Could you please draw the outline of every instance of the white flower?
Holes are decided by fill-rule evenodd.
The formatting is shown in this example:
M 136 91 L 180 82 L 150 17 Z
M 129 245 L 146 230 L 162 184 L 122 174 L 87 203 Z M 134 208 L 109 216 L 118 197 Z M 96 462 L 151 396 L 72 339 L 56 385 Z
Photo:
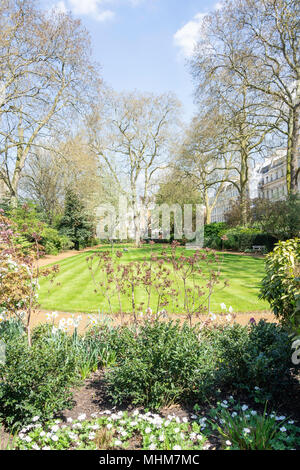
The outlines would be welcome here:
M 79 421 L 84 421 L 86 418 L 86 414 L 82 413 L 84 414 L 79 415 L 78 418 Z
M 38 416 L 36 416 L 32 418 L 32 421 L 35 422 L 39 420 L 41 418 Z
M 287 430 L 284 426 L 280 428 L 281 433 L 282 432 L 286 432 Z
M 277 415 L 275 419 L 277 421 L 282 421 L 286 419 L 286 417 L 285 416 L 281 416 L 277 417 Z
M 93 325 L 94 326 L 98 324 L 98 320 L 96 316 L 94 315 L 88 315 L 88 317 L 90 325 Z
M 234 411 L 231 416 L 234 417 L 238 416 L 237 415 L 236 411 L 235 413 Z
M 92 426 L 91 424 L 90 429 L 94 430 L 98 430 L 99 429 L 99 425 L 97 424 L 93 425 Z
M 173 448 L 173 450 L 181 450 L 181 447 L 179 445 L 175 445 Z
M 156 444 L 152 444 L 149 446 L 149 450 L 155 450 L 156 448 Z
M 254 411 L 251 411 L 252 416 L 256 416 L 257 414 L 257 412 L 253 410 Z
M 82 316 L 80 315 L 76 317 L 73 316 L 73 324 L 75 328 L 78 328 L 82 320 Z
M 151 432 L 151 428 L 147 427 L 145 430 L 146 435 L 147 434 L 150 434 Z
M 215 321 L 217 318 L 217 317 L 214 313 L 210 313 L 209 317 L 211 321 Z
M 231 305 L 229 308 L 230 309 L 228 309 L 230 314 L 232 314 L 234 310 L 233 309 Z
M 53 432 L 57 432 L 59 430 L 59 426 L 57 425 L 55 425 L 51 427 L 51 429 Z
M 227 440 L 226 443 L 227 446 L 231 446 L 232 444 L 230 440 Z
M 49 446 L 46 446 L 41 449 L 43 450 L 51 450 Z
M 68 423 L 72 423 L 73 421 L 74 420 L 70 417 L 68 417 L 67 420 Z
M 226 319 L 228 323 L 230 323 L 232 319 L 232 317 L 230 314 L 226 316 Z
M 248 406 L 247 405 L 243 405 L 242 407 L 242 411 L 246 411 L 248 408 Z
M 220 305 L 222 310 L 227 310 L 226 304 L 225 303 L 221 303 Z
M 288 421 L 288 424 L 292 424 L 291 425 L 295 423 L 293 422 L 295 421 L 292 420 Z
M 165 438 L 164 434 L 161 434 L 159 437 L 159 441 L 162 442 L 163 442 Z
M 110 423 L 108 424 L 107 425 L 107 429 L 111 429 L 112 428 L 112 424 Z
M 40 434 L 41 437 L 44 437 L 46 435 L 45 431 L 42 431 Z
M 89 440 L 91 440 L 95 439 L 96 434 L 93 432 L 89 433 L 89 437 L 88 435 Z
M 245 434 L 249 434 L 251 432 L 249 428 L 244 428 L 243 431 Z
M 115 446 L 121 446 L 122 445 L 122 441 L 118 440 L 115 440 L 115 444 L 114 442 Z
M 81 423 L 75 423 L 74 425 L 73 423 L 73 428 L 76 429 L 77 428 L 78 429 L 82 428 L 82 427 Z
M 36 450 L 40 450 L 39 446 L 37 444 L 33 444 L 32 449 Z
M 25 441 L 29 443 L 30 441 L 31 443 L 32 439 L 30 436 L 26 436 L 24 439 Z
M 55 442 L 59 441 L 58 440 L 58 436 L 54 434 L 54 435 L 51 436 L 51 439 Z

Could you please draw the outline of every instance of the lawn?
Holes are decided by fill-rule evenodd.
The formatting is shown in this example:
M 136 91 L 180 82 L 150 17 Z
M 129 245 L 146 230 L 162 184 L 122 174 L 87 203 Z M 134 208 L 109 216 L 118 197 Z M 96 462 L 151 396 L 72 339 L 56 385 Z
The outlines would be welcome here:
M 49 282 L 43 278 L 40 281 L 41 288 L 39 298 L 42 309 L 49 310 L 55 310 L 69 312 L 84 312 L 89 313 L 100 312 L 108 312 L 107 302 L 103 295 L 94 293 L 95 288 L 85 258 L 97 250 L 79 254 L 59 262 L 60 271 L 55 281 L 55 285 L 49 286 Z M 249 256 L 222 253 L 221 280 L 229 280 L 229 286 L 218 292 L 213 297 L 211 310 L 216 313 L 221 312 L 220 303 L 224 302 L 228 306 L 232 306 L 235 312 L 258 311 L 268 309 L 268 303 L 258 299 L 260 282 L 264 274 L 264 260 Z M 149 260 L 151 252 L 149 245 L 145 245 L 141 248 L 137 249 L 131 246 L 127 247 L 129 251 L 123 254 L 122 262 Z M 131 311 L 129 296 L 123 299 L 123 311 Z M 111 300 L 114 311 L 118 311 L 117 297 L 113 296 Z M 157 244 L 152 250 L 160 254 L 162 247 Z M 155 309 L 155 296 L 152 297 L 154 302 L 151 306 Z M 109 246 L 98 250 L 110 250 Z M 124 245 L 115 248 L 123 250 Z

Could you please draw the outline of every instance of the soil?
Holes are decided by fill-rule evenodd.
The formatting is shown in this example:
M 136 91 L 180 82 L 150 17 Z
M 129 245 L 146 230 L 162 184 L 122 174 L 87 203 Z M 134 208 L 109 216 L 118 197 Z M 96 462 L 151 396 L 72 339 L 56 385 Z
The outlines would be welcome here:
M 240 312 L 232 315 L 232 320 L 242 325 L 247 325 L 253 317 L 257 323 L 262 319 L 266 320 L 268 322 L 277 322 L 276 318 L 271 311 L 265 310 L 267 311 Z M 79 333 L 84 333 L 90 322 L 89 315 L 82 313 L 56 312 L 58 315 L 54 322 L 55 325 L 58 325 L 60 319 L 64 318 L 66 319 L 81 316 L 82 318 L 78 330 Z M 114 326 L 131 323 L 133 320 L 133 314 L 113 314 L 106 317 L 110 324 Z M 47 322 L 47 318 L 46 316 L 49 312 L 45 310 L 38 310 L 32 314 L 31 321 L 31 328 Z M 168 320 L 179 320 L 181 324 L 186 320 L 186 316 L 182 314 L 168 314 Z M 202 315 L 199 317 L 194 317 L 192 321 L 193 325 L 200 322 L 207 321 L 208 317 L 206 316 Z M 218 315 L 218 322 L 226 322 L 225 316 Z M 97 314 L 94 315 L 97 319 Z
M 62 252 L 57 255 L 46 255 L 38 260 L 38 265 L 39 267 L 43 267 L 51 264 L 58 263 L 58 262 L 63 260 L 77 255 L 86 252 L 99 248 L 104 245 L 97 245 L 97 246 L 85 248 L 85 249 L 77 251 L 78 250 L 70 250 Z

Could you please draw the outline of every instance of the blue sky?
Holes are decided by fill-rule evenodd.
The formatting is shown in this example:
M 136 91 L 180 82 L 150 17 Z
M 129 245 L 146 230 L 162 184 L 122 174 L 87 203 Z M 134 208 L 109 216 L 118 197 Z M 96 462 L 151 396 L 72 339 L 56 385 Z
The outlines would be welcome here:
M 183 104 L 185 113 L 183 117 L 186 121 L 192 116 L 195 109 L 193 102 L 193 86 L 186 62 L 191 53 L 204 15 L 211 10 L 218 7 L 220 3 L 210 0 L 43 0 L 48 8 L 54 6 L 64 11 L 71 10 L 76 17 L 80 17 L 91 34 L 94 54 L 94 58 L 101 64 L 103 80 L 117 91 L 137 90 L 158 93 L 174 91 Z

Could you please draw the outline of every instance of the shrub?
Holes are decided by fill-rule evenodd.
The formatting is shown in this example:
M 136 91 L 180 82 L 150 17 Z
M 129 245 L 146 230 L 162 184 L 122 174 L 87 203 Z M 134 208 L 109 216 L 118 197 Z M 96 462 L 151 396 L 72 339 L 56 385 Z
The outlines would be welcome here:
M 34 205 L 30 204 L 24 204 L 8 211 L 8 215 L 14 223 L 18 232 L 17 242 L 22 248 L 26 254 L 35 243 L 37 234 L 39 234 L 38 238 L 41 251 L 43 251 L 47 254 L 56 254 L 63 250 L 70 248 L 74 245 L 68 236 L 62 235 L 62 237 L 56 229 L 48 226 L 42 218 L 41 214 L 38 213 Z
M 222 241 L 221 237 L 225 232 L 228 226 L 224 223 L 213 223 L 205 225 L 204 230 L 205 246 L 210 248 L 219 250 L 222 249 Z
M 227 228 L 227 227 L 226 223 L 221 222 L 219 223 L 212 223 L 205 225 L 204 230 L 204 234 L 205 238 L 207 237 L 216 236 L 220 236 Z
M 250 228 L 242 227 L 237 227 L 227 230 L 225 234 L 227 238 L 224 242 L 224 249 L 231 249 L 237 251 L 243 251 L 247 249 L 252 249 L 252 247 L 255 243 L 254 242 L 258 234 L 260 233 L 259 230 Z
M 217 358 L 218 367 L 216 373 L 216 380 L 220 387 L 230 388 L 233 391 L 246 389 L 251 395 L 256 386 L 262 388 L 269 397 L 274 396 L 283 390 L 282 386 L 287 383 L 290 378 L 291 356 L 291 341 L 287 332 L 280 326 L 266 322 L 262 320 L 257 325 L 243 326 L 236 324 L 217 329 L 212 331 L 210 339 L 214 346 L 215 351 L 214 353 Z
M 46 254 L 50 254 L 55 255 L 62 251 L 73 247 L 73 243 L 68 237 L 64 235 L 60 235 L 57 230 L 49 227 L 45 226 L 41 233 L 41 243 L 44 248 Z
M 278 319 L 285 323 L 295 322 L 299 325 L 300 303 L 300 239 L 296 238 L 287 241 L 278 243 L 274 251 L 267 256 L 266 261 L 266 275 L 262 282 L 261 292 L 260 297 L 269 302 L 274 313 Z
M 258 228 L 241 227 L 237 226 L 237 227 L 227 229 L 225 223 L 221 223 L 217 224 L 211 224 L 205 227 L 205 246 L 210 248 L 219 250 L 223 248 L 229 250 L 251 252 L 254 245 L 265 245 L 267 251 L 273 250 L 274 245 L 278 240 L 271 235 L 261 232 Z
M 146 322 L 136 332 L 133 337 L 128 329 L 124 329 L 122 333 L 122 354 L 118 358 L 118 365 L 107 371 L 106 376 L 109 395 L 116 404 L 130 401 L 136 405 L 144 405 L 156 409 L 175 402 L 185 402 L 200 395 L 204 398 L 211 392 L 212 381 L 215 362 L 210 343 L 199 342 L 197 330 L 186 325 L 180 327 L 178 323 L 162 323 L 156 320 L 154 323 Z M 124 350 L 124 341 L 127 345 Z
M 147 322 L 135 331 L 128 328 L 120 329 L 119 334 L 112 338 L 111 346 L 117 353 L 117 365 L 106 372 L 109 395 L 116 404 L 131 402 L 135 405 L 142 405 L 156 408 L 176 402 L 181 403 L 198 400 L 203 401 L 218 396 L 218 390 L 247 391 L 253 394 L 256 386 L 262 388 L 265 395 L 271 397 L 284 391 L 283 386 L 290 377 L 291 355 L 291 344 L 288 334 L 279 326 L 262 321 L 257 325 L 243 327 L 237 324 L 197 329 L 185 325 L 181 327 L 176 323 L 163 323 L 156 321 L 152 323 Z
M 70 390 L 71 385 L 75 383 L 76 377 L 75 360 L 74 356 L 69 354 L 68 348 L 62 348 L 55 350 L 43 341 L 36 341 L 30 348 L 22 337 L 6 342 L 6 360 L 5 365 L 0 366 L 0 418 L 9 428 L 18 428 L 32 422 L 33 417 L 38 416 L 43 420 L 50 419 L 54 413 L 59 411 L 70 405 L 72 396 Z

